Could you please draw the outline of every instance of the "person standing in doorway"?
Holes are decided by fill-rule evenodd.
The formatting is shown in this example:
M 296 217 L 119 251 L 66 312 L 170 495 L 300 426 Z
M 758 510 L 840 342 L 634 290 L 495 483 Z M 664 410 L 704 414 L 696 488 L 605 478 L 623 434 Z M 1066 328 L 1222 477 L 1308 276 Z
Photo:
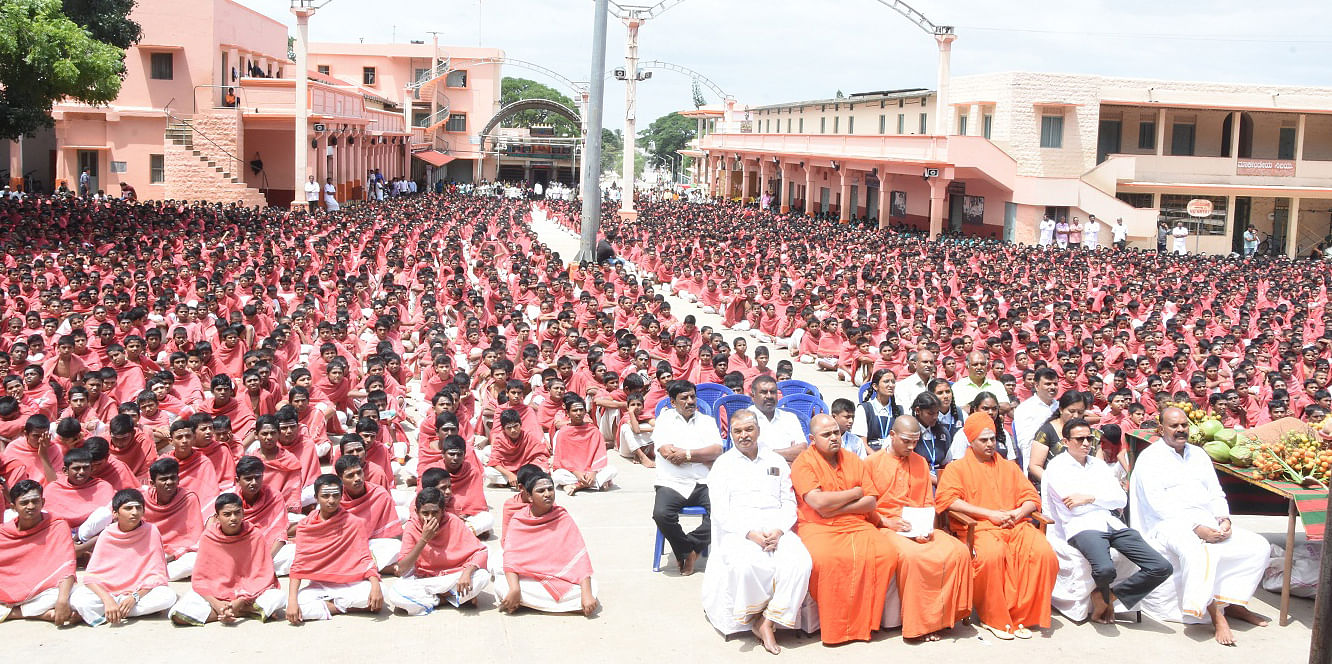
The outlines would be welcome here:
M 1166 250 L 1167 240 L 1170 235 L 1171 230 L 1166 221 L 1163 219 L 1159 221 L 1157 232 L 1157 249 L 1158 253 L 1164 253 Z
M 318 203 L 319 199 L 320 187 L 315 180 L 315 176 L 310 175 L 307 182 L 304 186 L 305 196 L 309 212 L 313 212 L 318 209 Z
M 1259 243 L 1259 235 L 1254 225 L 1250 224 L 1245 231 L 1243 237 L 1243 249 L 1245 258 L 1250 257 L 1256 253 Z
M 328 177 L 324 186 L 324 202 L 327 212 L 339 211 L 340 206 L 337 200 L 337 189 L 331 177 Z
M 83 169 L 79 177 L 79 193 L 80 197 L 87 197 L 91 194 L 90 185 L 90 174 L 88 169 Z
M 1112 237 L 1112 242 L 1116 249 L 1121 251 L 1126 248 L 1127 240 L 1127 228 L 1122 218 L 1117 218 L 1111 229 Z

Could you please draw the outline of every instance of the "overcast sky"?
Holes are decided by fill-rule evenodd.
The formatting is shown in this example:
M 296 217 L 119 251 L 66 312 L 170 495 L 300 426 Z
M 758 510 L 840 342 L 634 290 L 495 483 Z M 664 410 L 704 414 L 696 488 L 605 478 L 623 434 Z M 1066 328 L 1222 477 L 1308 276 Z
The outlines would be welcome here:
M 1332 3 L 1325 0 L 1159 0 L 995 2 L 991 0 L 908 0 L 934 23 L 957 27 L 951 68 L 956 75 L 1015 70 L 1050 71 L 1190 80 L 1332 86 L 1332 38 L 1325 28 L 1332 23 Z M 646 24 L 640 32 L 640 58 L 674 63 L 701 72 L 725 92 L 750 105 L 832 97 L 838 89 L 847 92 L 935 86 L 936 49 L 931 36 L 877 0 L 687 0 Z M 508 57 L 540 63 L 575 81 L 589 80 L 593 4 L 592 0 L 333 0 L 311 20 L 312 41 L 430 41 L 429 30 L 440 31 L 440 44 L 502 48 Z M 667 112 L 692 107 L 690 77 L 658 70 L 650 81 L 639 85 L 639 126 Z M 608 31 L 607 69 L 623 65 L 625 29 L 612 15 Z M 623 126 L 624 86 L 613 81 L 607 84 L 606 127 Z M 291 26 L 290 0 L 237 0 Z M 559 88 L 562 84 L 539 73 L 506 65 L 504 75 L 531 78 Z M 705 89 L 709 104 L 718 99 Z

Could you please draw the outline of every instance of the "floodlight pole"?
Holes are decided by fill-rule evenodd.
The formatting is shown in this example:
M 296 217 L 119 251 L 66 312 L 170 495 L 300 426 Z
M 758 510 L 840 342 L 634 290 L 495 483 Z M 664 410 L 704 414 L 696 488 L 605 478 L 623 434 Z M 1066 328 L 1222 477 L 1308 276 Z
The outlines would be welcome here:
M 606 38 L 609 9 L 607 0 L 595 0 L 591 69 L 585 117 L 586 129 L 581 187 L 582 197 L 581 234 L 580 247 L 574 261 L 594 261 L 601 214 L 601 197 L 600 182 L 602 151 L 602 136 L 605 76 Z

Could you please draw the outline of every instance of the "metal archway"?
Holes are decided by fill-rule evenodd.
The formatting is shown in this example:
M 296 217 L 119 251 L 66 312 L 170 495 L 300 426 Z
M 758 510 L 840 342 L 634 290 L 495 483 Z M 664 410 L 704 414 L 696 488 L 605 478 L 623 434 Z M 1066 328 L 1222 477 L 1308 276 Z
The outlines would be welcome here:
M 659 69 L 684 74 L 701 83 L 723 100 L 732 98 L 719 85 L 698 71 L 673 63 L 657 60 L 641 61 L 638 66 L 638 70 L 649 69 Z M 615 70 L 609 70 L 605 76 L 608 80 L 615 75 Z
M 467 61 L 467 66 L 492 64 L 499 64 L 517 67 L 541 73 L 562 83 L 575 93 L 575 97 L 580 97 L 588 92 L 586 84 L 573 81 L 556 71 L 541 65 L 527 61 L 505 57 L 479 59 L 481 60 Z
M 499 123 L 516 113 L 526 110 L 545 110 L 565 118 L 572 122 L 582 130 L 583 124 L 582 118 L 573 110 L 557 102 L 544 99 L 526 99 L 512 103 L 500 109 L 487 123 L 479 135 L 483 140 L 497 127 Z

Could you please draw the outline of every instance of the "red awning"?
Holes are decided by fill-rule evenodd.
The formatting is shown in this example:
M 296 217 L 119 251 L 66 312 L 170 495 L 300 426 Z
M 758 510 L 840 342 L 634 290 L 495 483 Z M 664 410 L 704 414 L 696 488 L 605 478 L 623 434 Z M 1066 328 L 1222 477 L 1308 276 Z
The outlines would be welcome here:
M 424 150 L 426 151 L 415 152 L 412 156 L 425 162 L 435 167 L 440 167 L 455 159 L 454 157 L 435 150 Z

